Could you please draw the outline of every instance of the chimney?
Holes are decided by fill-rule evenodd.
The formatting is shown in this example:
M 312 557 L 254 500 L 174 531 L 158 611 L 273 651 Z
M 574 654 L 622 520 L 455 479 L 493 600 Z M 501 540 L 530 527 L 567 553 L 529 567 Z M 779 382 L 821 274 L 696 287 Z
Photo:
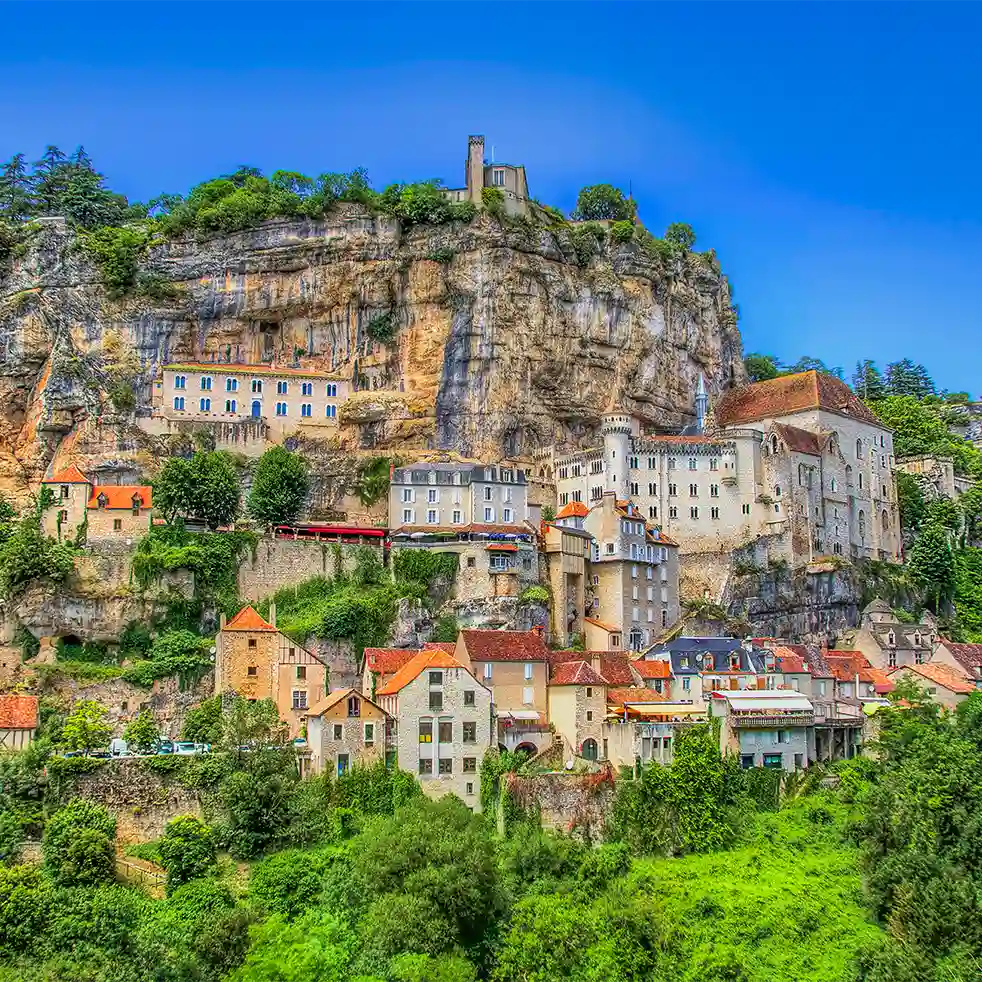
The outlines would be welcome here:
M 270 602 L 268 622 L 275 627 L 276 625 L 276 607 L 274 602 Z
M 601 668 L 601 652 L 591 652 L 590 664 L 592 668 L 598 675 L 602 675 Z

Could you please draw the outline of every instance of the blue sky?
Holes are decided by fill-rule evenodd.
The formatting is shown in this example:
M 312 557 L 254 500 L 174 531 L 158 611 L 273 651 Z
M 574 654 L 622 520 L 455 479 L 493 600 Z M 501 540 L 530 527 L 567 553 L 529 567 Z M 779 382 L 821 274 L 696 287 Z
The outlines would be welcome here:
M 690 222 L 702 247 L 715 247 L 734 287 L 746 350 L 764 350 L 790 361 L 805 353 L 850 370 L 861 356 L 885 362 L 907 356 L 926 364 L 941 387 L 980 393 L 978 273 L 982 265 L 982 126 L 982 62 L 977 55 L 982 7 L 972 4 L 645 3 L 329 4 L 287 3 L 2 4 L 5 43 L 0 51 L 0 160 L 22 150 L 34 159 L 50 141 L 68 149 L 82 142 L 114 188 L 138 200 L 187 187 L 243 163 L 315 173 L 366 166 L 375 183 L 436 177 L 461 184 L 467 133 L 485 133 L 498 159 L 526 164 L 532 195 L 568 210 L 582 185 L 604 181 L 632 187 L 643 221 L 656 233 L 673 220 Z

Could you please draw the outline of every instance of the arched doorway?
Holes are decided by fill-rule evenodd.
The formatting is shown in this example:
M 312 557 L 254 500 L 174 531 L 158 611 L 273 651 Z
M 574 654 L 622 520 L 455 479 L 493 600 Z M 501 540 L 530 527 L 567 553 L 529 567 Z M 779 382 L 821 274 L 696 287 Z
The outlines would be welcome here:
M 251 416 L 254 418 L 260 418 L 261 414 L 261 402 L 258 400 L 253 400 L 251 408 Z
M 596 741 L 592 739 L 588 739 L 583 742 L 581 752 L 581 756 L 586 759 L 592 761 L 596 761 L 598 758 L 598 746 Z
M 536 745 L 524 741 L 515 748 L 516 753 L 522 752 L 533 756 L 537 751 Z

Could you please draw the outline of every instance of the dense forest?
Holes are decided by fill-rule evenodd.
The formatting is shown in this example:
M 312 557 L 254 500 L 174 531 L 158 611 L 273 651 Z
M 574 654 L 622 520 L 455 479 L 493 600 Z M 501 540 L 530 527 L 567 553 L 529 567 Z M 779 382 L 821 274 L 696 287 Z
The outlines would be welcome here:
M 0 980 L 14 982 L 153 982 L 185 980 L 253 982 L 380 980 L 431 982 L 683 979 L 695 982 L 969 982 L 982 970 L 982 931 L 978 920 L 982 857 L 977 847 L 982 813 L 982 692 L 945 715 L 910 684 L 899 690 L 898 708 L 882 710 L 880 735 L 871 756 L 783 778 L 768 769 L 741 771 L 705 725 L 680 734 L 674 764 L 647 768 L 635 780 L 605 774 L 581 779 L 598 792 L 614 790 L 604 841 L 586 841 L 581 830 L 547 831 L 512 786 L 513 772 L 530 768 L 523 758 L 490 751 L 482 771 L 482 815 L 450 797 L 430 802 L 411 776 L 381 767 L 300 781 L 289 749 L 277 744 L 270 707 L 246 703 L 225 717 L 206 706 L 190 724 L 225 748 L 206 758 L 150 758 L 127 766 L 145 766 L 199 791 L 205 816 L 174 818 L 161 839 L 130 850 L 166 870 L 166 895 L 156 897 L 116 877 L 113 817 L 101 806 L 72 797 L 73 778 L 106 763 L 50 755 L 65 738 L 66 721 L 49 708 L 40 739 L 29 751 L 0 759 Z M 23 862 L 24 836 L 42 838 L 40 861 Z M 262 752 L 239 753 L 236 741 L 262 737 Z

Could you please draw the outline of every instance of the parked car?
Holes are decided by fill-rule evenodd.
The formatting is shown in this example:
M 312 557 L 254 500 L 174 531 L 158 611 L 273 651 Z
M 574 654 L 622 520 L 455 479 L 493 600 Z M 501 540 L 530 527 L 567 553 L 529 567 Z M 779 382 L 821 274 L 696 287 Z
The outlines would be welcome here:
M 172 740 L 160 740 L 157 746 L 157 754 L 161 755 L 166 754 L 171 754 L 175 753 L 175 746 Z
M 109 759 L 113 756 L 108 749 L 102 750 L 93 750 L 89 752 L 88 756 L 92 758 L 103 759 Z
M 180 741 L 174 744 L 174 753 L 178 755 L 196 755 L 206 752 L 202 749 L 204 745 L 186 741 Z

